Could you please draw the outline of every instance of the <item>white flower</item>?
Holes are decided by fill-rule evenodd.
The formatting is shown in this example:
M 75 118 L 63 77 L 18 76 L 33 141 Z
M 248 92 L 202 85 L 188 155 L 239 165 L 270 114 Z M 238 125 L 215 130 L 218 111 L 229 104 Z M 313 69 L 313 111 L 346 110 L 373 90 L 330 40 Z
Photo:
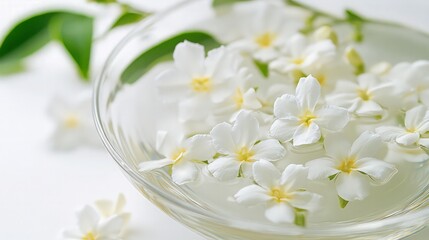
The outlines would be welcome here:
M 316 68 L 321 64 L 332 61 L 336 55 L 336 47 L 334 43 L 330 40 L 325 40 L 313 42 L 312 40 L 300 34 L 296 34 L 285 44 L 286 48 L 285 48 L 283 56 L 274 61 L 270 64 L 270 68 L 279 71 L 283 73 L 287 73 L 296 70 L 303 71 L 303 72 Z
M 172 179 L 175 183 L 180 185 L 195 181 L 198 176 L 199 170 L 197 165 L 209 160 L 214 156 L 215 151 L 212 145 L 211 137 L 207 135 L 197 135 L 185 140 L 181 137 L 169 135 L 166 131 L 159 131 L 157 135 L 157 151 L 165 157 L 164 159 L 158 160 L 147 161 L 140 163 L 139 167 L 141 172 L 147 172 L 167 166 L 171 166 L 171 173 Z
M 320 85 L 317 80 L 310 75 L 306 78 L 302 78 L 299 82 L 297 87 L 295 96 L 286 94 L 276 100 L 274 107 L 274 114 L 277 119 L 273 124 L 270 131 L 272 136 L 282 141 L 288 141 L 293 140 L 293 145 L 297 146 L 315 143 L 321 138 L 322 134 L 321 130 L 338 131 L 344 128 L 348 122 L 349 118 L 347 110 L 339 107 L 326 105 L 322 106 L 318 105 L 319 98 L 321 92 Z
M 397 171 L 394 165 L 388 163 L 382 160 L 385 147 L 379 135 L 371 133 L 367 131 L 361 134 L 353 143 L 349 142 L 344 134 L 332 134 L 325 137 L 324 145 L 327 156 L 322 158 L 310 161 L 305 165 L 309 167 L 309 173 L 308 177 L 310 180 L 323 179 L 334 179 L 337 192 L 340 197 L 347 201 L 362 200 L 367 197 L 371 181 L 378 184 L 383 184 L 389 181 Z
M 102 217 L 107 218 L 117 215 L 123 218 L 125 222 L 128 222 L 130 218 L 130 213 L 127 213 L 123 211 L 124 207 L 125 207 L 126 201 L 125 197 L 123 194 L 119 194 L 115 202 L 108 200 L 99 200 L 95 202 L 95 205 L 98 211 L 101 215 Z
M 278 57 L 280 49 L 285 43 L 287 38 L 288 37 L 299 30 L 303 24 L 293 17 L 277 6 L 261 2 L 247 7 L 249 8 L 242 11 L 246 13 L 245 19 L 237 19 L 240 21 L 240 25 L 236 31 L 243 31 L 242 34 L 241 39 L 230 44 L 229 48 L 237 50 L 244 53 L 249 53 L 255 59 L 263 62 L 267 62 L 277 57 Z
M 75 148 L 79 146 L 101 146 L 93 121 L 91 111 L 91 98 L 89 93 L 88 95 L 79 96 L 73 99 L 68 99 L 61 97 L 53 98 L 48 109 L 48 113 L 52 119 L 56 122 L 55 130 L 52 137 L 52 142 L 55 149 L 66 150 Z
M 179 116 L 180 120 L 185 121 L 195 119 L 201 119 L 210 114 L 211 104 L 221 102 L 233 94 L 234 90 L 231 86 L 233 77 L 239 74 L 239 61 L 223 47 L 210 51 L 205 58 L 204 46 L 186 41 L 177 45 L 173 54 L 174 60 L 174 67 L 162 73 L 157 79 L 158 85 L 158 89 L 162 97 L 168 102 L 178 102 L 179 106 Z
M 90 206 L 86 206 L 77 212 L 78 226 L 77 228 L 63 231 L 62 235 L 63 239 L 72 240 L 122 240 L 121 234 L 123 230 L 125 222 L 122 217 L 118 215 L 114 215 L 106 219 L 102 219 L 95 209 Z
M 260 128 L 258 120 L 250 113 L 246 112 L 241 112 L 237 117 L 234 125 L 226 123 L 221 123 L 214 127 L 210 134 L 211 134 L 216 149 L 221 156 L 208 165 L 208 169 L 212 174 L 215 177 L 220 180 L 230 180 L 240 176 L 246 176 L 251 175 L 251 166 L 256 162 L 262 159 L 270 161 L 280 160 L 285 154 L 285 150 L 281 144 L 275 139 L 270 139 L 262 140 L 260 137 Z
M 388 107 L 394 105 L 395 101 L 393 97 L 396 90 L 394 85 L 390 82 L 381 82 L 374 74 L 363 74 L 358 77 L 357 82 L 349 81 L 339 81 L 333 94 L 327 97 L 327 101 L 330 103 L 334 103 L 342 107 L 348 108 L 349 111 L 361 117 L 371 117 L 382 116 Z
M 408 97 L 413 99 L 414 103 L 422 103 L 429 107 L 429 61 L 420 60 L 413 63 L 400 63 L 393 67 L 389 74 L 389 78 L 391 78 L 395 80 L 397 84 L 408 90 Z
M 389 126 L 383 126 L 376 129 L 377 133 L 379 133 L 384 139 L 388 141 L 393 140 L 397 143 L 403 146 L 415 146 L 422 145 L 429 148 L 429 136 L 426 134 L 429 130 L 429 111 L 427 107 L 423 105 L 419 105 L 409 110 L 405 114 L 404 127 Z
M 262 160 L 254 164 L 253 170 L 253 174 L 256 184 L 245 187 L 235 194 L 236 201 L 241 204 L 254 205 L 263 203 L 267 204 L 268 208 L 265 212 L 266 218 L 275 223 L 292 223 L 294 222 L 297 209 L 313 211 L 317 208 L 321 196 L 317 194 L 311 193 L 304 190 L 307 176 L 307 169 L 301 165 L 292 164 L 287 166 L 282 174 L 273 164 L 264 160 Z

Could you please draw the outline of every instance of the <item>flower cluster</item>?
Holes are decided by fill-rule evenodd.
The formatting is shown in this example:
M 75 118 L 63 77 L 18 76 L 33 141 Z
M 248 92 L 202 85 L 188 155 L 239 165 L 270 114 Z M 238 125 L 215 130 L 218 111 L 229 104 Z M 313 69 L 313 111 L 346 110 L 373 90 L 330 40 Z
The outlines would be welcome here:
M 224 184 L 242 186 L 236 182 L 252 183 L 243 188 L 239 186 L 233 198 L 238 204 L 249 205 L 266 205 L 265 217 L 275 223 L 293 223 L 304 226 L 305 216 L 318 208 L 322 199 L 333 192 L 315 188 L 310 186 L 323 182 L 336 191 L 343 209 L 350 202 L 363 200 L 369 197 L 370 189 L 377 188 L 382 191 L 382 186 L 390 181 L 399 170 L 394 162 L 389 160 L 388 153 L 394 147 L 406 160 L 425 153 L 429 148 L 429 62 L 401 63 L 394 66 L 384 62 L 368 68 L 364 59 L 349 41 L 342 41 L 331 26 L 323 26 L 307 34 L 298 31 L 304 25 L 300 18 L 268 3 L 257 2 L 263 7 L 246 8 L 248 20 L 255 24 L 247 24 L 239 29 L 237 39 L 207 53 L 202 45 L 186 41 L 177 45 L 174 54 L 174 64 L 157 77 L 157 91 L 167 104 L 174 104 L 178 111 L 177 128 L 185 129 L 182 134 L 173 134 L 163 129 L 158 129 L 156 150 L 163 157 L 140 163 L 140 171 L 145 172 L 164 169 L 176 184 L 182 185 L 211 177 Z

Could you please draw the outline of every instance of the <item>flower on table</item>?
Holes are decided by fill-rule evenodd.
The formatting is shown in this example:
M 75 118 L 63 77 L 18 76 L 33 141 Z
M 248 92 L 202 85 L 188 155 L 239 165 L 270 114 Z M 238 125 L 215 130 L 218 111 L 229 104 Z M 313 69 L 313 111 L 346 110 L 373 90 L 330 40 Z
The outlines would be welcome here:
M 395 85 L 390 82 L 383 82 L 374 75 L 368 73 L 360 75 L 357 79 L 357 82 L 347 81 L 339 81 L 336 86 L 334 93 L 327 97 L 327 101 L 331 103 L 335 103 L 342 107 L 347 108 L 350 112 L 355 114 L 360 117 L 381 117 L 390 106 L 393 106 L 395 101 L 393 96 L 396 91 Z
M 62 97 L 57 97 L 51 101 L 48 111 L 49 116 L 56 122 L 55 130 L 52 136 L 52 141 L 54 148 L 62 150 L 67 150 L 86 145 L 99 146 L 100 142 L 93 122 L 91 111 L 91 98 L 89 94 L 76 99 L 69 99 Z
M 384 143 L 379 135 L 366 131 L 359 136 L 353 143 L 349 142 L 344 134 L 332 134 L 325 137 L 324 144 L 326 153 L 326 157 L 321 158 L 310 161 L 305 165 L 309 167 L 308 179 L 315 180 L 329 179 L 334 181 L 338 195 L 344 208 L 349 201 L 362 200 L 368 196 L 369 192 L 370 182 L 376 183 L 381 185 L 387 183 L 397 172 L 395 166 L 382 160 L 385 153 L 384 151 L 385 147 Z
M 313 211 L 318 207 L 321 196 L 317 194 L 305 191 L 305 184 L 307 179 L 308 169 L 301 165 L 289 164 L 282 174 L 272 163 L 262 160 L 254 164 L 253 173 L 255 184 L 243 188 L 236 193 L 234 197 L 238 203 L 248 205 L 266 204 L 268 208 L 265 212 L 266 218 L 272 222 L 277 223 L 294 223 L 303 226 L 305 225 L 305 220 L 303 212 L 308 211 Z
M 299 30 L 303 25 L 299 18 L 295 19 L 286 13 L 286 12 L 271 4 L 267 4 L 266 1 L 264 2 L 255 3 L 247 8 L 242 10 L 249 17 L 248 21 L 239 20 L 241 24 L 238 30 L 243 30 L 241 39 L 230 44 L 229 48 L 237 50 L 243 53 L 249 54 L 255 59 L 262 62 L 268 62 L 278 57 L 282 46 L 286 43 L 288 37 Z
M 394 140 L 398 144 L 402 146 L 410 147 L 423 146 L 429 149 L 429 137 L 427 134 L 429 130 L 429 112 L 428 107 L 423 105 L 419 105 L 409 110 L 405 114 L 404 127 L 389 126 L 382 126 L 377 128 L 376 130 L 385 140 L 389 141 Z
M 125 197 L 121 194 L 118 198 L 118 202 L 115 204 L 109 201 L 104 201 L 102 209 L 100 213 L 94 207 L 87 205 L 77 211 L 76 215 L 77 219 L 77 226 L 73 228 L 67 229 L 62 231 L 62 239 L 69 240 L 121 240 L 124 233 L 126 223 L 128 220 L 130 215 L 123 212 L 123 207 L 125 203 Z M 108 207 L 105 203 L 109 202 Z M 111 209 L 113 205 L 117 205 Z
M 159 131 L 157 135 L 157 143 L 156 150 L 165 157 L 164 159 L 147 161 L 140 163 L 139 167 L 139 171 L 146 172 L 162 168 L 167 166 L 171 167 L 170 173 L 173 181 L 177 184 L 182 185 L 197 180 L 199 172 L 198 165 L 212 159 L 215 154 L 215 150 L 214 150 L 211 137 L 208 135 L 199 134 L 187 139 L 183 139 L 183 137 L 173 136 L 164 131 Z
M 332 131 L 334 132 L 339 131 L 345 127 L 349 121 L 348 113 L 346 109 L 340 107 L 329 105 L 318 105 L 321 92 L 321 88 L 319 82 L 311 75 L 305 78 L 301 78 L 296 89 L 296 95 L 292 95 L 286 94 L 277 99 L 274 105 L 274 114 L 276 119 L 271 127 L 270 132 L 273 137 L 282 141 L 289 141 L 293 140 L 293 145 L 298 146 L 312 144 L 318 142 L 321 138 L 322 134 L 322 130 Z
M 210 134 L 212 137 L 215 148 L 220 156 L 208 165 L 209 172 L 216 178 L 220 180 L 231 180 L 241 176 L 250 177 L 252 172 L 252 165 L 256 162 L 262 160 L 275 161 L 281 159 L 285 154 L 285 150 L 281 144 L 275 139 L 261 139 L 261 134 L 258 120 L 249 112 L 242 111 L 237 117 L 233 125 L 226 123 L 220 123 L 214 127 Z
M 119 194 L 116 200 L 117 201 L 103 200 L 98 200 L 94 203 L 98 211 L 101 215 L 102 217 L 106 218 L 117 215 L 117 216 L 121 216 L 124 220 L 126 222 L 128 222 L 130 218 L 130 213 L 124 212 L 124 209 L 126 202 L 125 196 L 123 194 Z
M 212 103 L 218 103 L 224 100 L 233 94 L 233 89 L 230 85 L 234 82 L 233 77 L 237 76 L 240 69 L 238 59 L 226 49 L 222 47 L 209 51 L 206 58 L 205 53 L 204 46 L 186 41 L 177 45 L 173 54 L 174 62 L 174 66 L 164 72 L 158 77 L 157 82 L 159 92 L 166 102 L 178 102 L 179 106 L 179 118 L 183 121 L 195 119 L 199 119 L 209 114 Z

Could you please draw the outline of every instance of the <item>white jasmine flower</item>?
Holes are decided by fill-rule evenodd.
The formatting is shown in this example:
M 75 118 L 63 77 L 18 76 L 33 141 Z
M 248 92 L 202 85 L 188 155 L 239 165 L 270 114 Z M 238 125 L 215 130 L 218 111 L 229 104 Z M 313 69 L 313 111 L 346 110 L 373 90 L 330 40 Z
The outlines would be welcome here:
M 383 184 L 389 181 L 397 172 L 395 166 L 382 160 L 384 154 L 385 146 L 380 136 L 367 131 L 363 133 L 352 143 L 348 141 L 345 135 L 339 134 L 334 134 L 326 136 L 324 143 L 327 156 L 322 158 L 310 161 L 305 165 L 309 167 L 309 173 L 308 177 L 310 180 L 323 179 L 334 179 L 337 192 L 340 197 L 347 201 L 363 200 L 368 194 L 371 181 L 378 184 Z
M 237 31 L 243 30 L 241 39 L 228 45 L 231 49 L 235 49 L 241 52 L 250 54 L 253 58 L 263 62 L 268 62 L 278 57 L 280 49 L 286 42 L 287 37 L 298 31 L 301 27 L 303 25 L 301 21 L 292 17 L 279 7 L 261 2 L 261 3 L 252 5 L 252 6 L 245 10 L 247 16 L 244 18 L 248 20 L 239 19 L 241 24 Z
M 90 206 L 86 206 L 77 212 L 78 226 L 77 228 L 63 231 L 63 239 L 72 240 L 122 240 L 121 234 L 123 230 L 125 222 L 121 216 L 114 215 L 106 219 L 102 219 L 95 209 Z
M 215 177 L 220 180 L 230 180 L 240 176 L 246 176 L 251 175 L 251 166 L 256 162 L 262 159 L 270 161 L 277 161 L 285 155 L 285 150 L 281 144 L 275 139 L 270 139 L 262 140 L 260 137 L 260 128 L 258 120 L 250 113 L 243 111 L 238 115 L 234 124 L 222 123 L 219 124 L 214 127 L 210 134 L 212 136 L 215 148 L 220 155 L 221 156 L 208 165 L 208 169 L 212 174 Z
M 420 60 L 413 63 L 401 63 L 394 66 L 389 74 L 389 78 L 395 79 L 397 84 L 408 90 L 407 98 L 412 98 L 413 102 L 418 103 L 422 103 L 429 107 L 429 61 Z
M 230 85 L 234 82 L 230 80 L 239 73 L 239 61 L 223 47 L 210 51 L 205 58 L 204 46 L 186 41 L 177 45 L 173 54 L 175 66 L 161 74 L 158 78 L 158 88 L 161 95 L 167 102 L 179 102 L 179 116 L 180 120 L 184 121 L 196 118 L 200 119 L 209 114 L 212 103 L 218 103 L 224 100 L 233 94 L 234 90 Z
M 91 100 L 90 93 L 86 95 L 80 96 L 74 99 L 67 99 L 63 97 L 57 97 L 52 99 L 48 109 L 48 113 L 50 116 L 56 123 L 55 129 L 51 140 L 55 149 L 66 150 L 75 148 L 79 146 L 86 146 L 90 145 L 95 146 L 101 146 L 95 127 L 93 123 L 91 108 Z
M 394 85 L 390 82 L 381 82 L 375 75 L 367 73 L 368 74 L 363 74 L 358 77 L 357 82 L 347 81 L 339 81 L 333 94 L 327 97 L 327 101 L 330 103 L 334 103 L 347 109 L 358 116 L 365 117 L 374 117 L 383 115 L 388 107 L 395 105 L 394 95 L 396 90 Z
M 256 184 L 245 187 L 235 194 L 235 198 L 238 203 L 247 205 L 266 204 L 268 208 L 264 213 L 267 219 L 275 223 L 292 223 L 297 220 L 295 217 L 298 209 L 303 210 L 313 211 L 317 208 L 321 196 L 317 194 L 311 193 L 304 190 L 308 169 L 300 165 L 291 164 L 287 166 L 282 174 L 273 164 L 264 160 L 254 163 L 253 172 L 254 179 Z
M 209 160 L 215 155 L 215 151 L 212 145 L 212 140 L 210 136 L 206 135 L 197 135 L 185 140 L 181 137 L 168 135 L 168 133 L 164 131 L 159 131 L 157 135 L 157 151 L 165 157 L 164 159 L 158 160 L 147 161 L 140 163 L 139 167 L 141 172 L 146 172 L 165 167 L 166 166 L 170 166 L 172 179 L 175 183 L 180 185 L 195 181 L 197 179 L 199 171 L 197 164 L 199 164 Z
M 293 145 L 297 146 L 316 143 L 322 137 L 322 130 L 334 131 L 338 131 L 342 129 L 347 125 L 349 118 L 347 110 L 339 107 L 327 105 L 323 106 L 318 105 L 321 92 L 320 83 L 311 75 L 306 78 L 302 78 L 299 82 L 297 87 L 295 96 L 286 94 L 276 100 L 274 107 L 274 114 L 277 119 L 273 124 L 270 131 L 272 136 L 282 141 L 288 141 L 293 140 Z
M 377 133 L 379 133 L 384 139 L 388 141 L 393 140 L 397 143 L 403 146 L 409 147 L 410 146 L 417 146 L 422 145 L 429 148 L 429 137 L 427 134 L 429 130 L 429 111 L 427 107 L 423 105 L 419 105 L 409 110 L 405 114 L 404 127 L 389 126 L 383 126 L 376 129 Z
M 283 73 L 287 73 L 298 70 L 303 72 L 307 71 L 311 68 L 317 68 L 321 64 L 332 61 L 336 55 L 336 47 L 334 43 L 329 39 L 320 41 L 313 42 L 312 40 L 300 34 L 295 34 L 285 45 L 284 56 L 277 59 L 270 64 L 270 68 L 279 71 Z
M 117 201 L 103 200 L 99 200 L 95 202 L 95 205 L 98 211 L 101 215 L 102 217 L 107 218 L 117 215 L 123 218 L 125 222 L 128 222 L 130 217 L 130 213 L 123 212 L 126 202 L 125 196 L 123 194 L 119 194 L 116 200 Z

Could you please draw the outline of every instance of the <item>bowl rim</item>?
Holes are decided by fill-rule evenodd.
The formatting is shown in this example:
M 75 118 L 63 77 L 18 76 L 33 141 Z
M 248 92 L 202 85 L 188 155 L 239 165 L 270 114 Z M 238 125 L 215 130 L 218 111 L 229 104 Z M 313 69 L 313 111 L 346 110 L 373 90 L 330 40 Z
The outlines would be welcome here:
M 386 230 L 390 230 L 397 227 L 422 228 L 429 222 L 429 207 L 427 206 L 417 210 L 386 217 L 382 219 L 360 222 L 350 222 L 326 223 L 322 226 L 312 226 L 304 228 L 292 225 L 271 224 L 257 223 L 240 219 L 233 219 L 212 213 L 203 209 L 194 207 L 173 197 L 165 192 L 160 190 L 149 181 L 145 180 L 140 173 L 131 167 L 126 162 L 120 151 L 112 143 L 111 139 L 106 131 L 107 127 L 103 122 L 101 118 L 100 97 L 100 93 L 102 89 L 107 71 L 118 54 L 127 43 L 131 39 L 139 32 L 148 30 L 150 26 L 177 10 L 196 2 L 201 2 L 201 0 L 184 0 L 174 4 L 166 9 L 147 18 L 140 23 L 119 42 L 110 53 L 103 66 L 101 71 L 96 78 L 93 85 L 93 92 L 92 107 L 93 119 L 98 133 L 106 149 L 125 174 L 143 186 L 145 189 L 159 197 L 172 208 L 177 208 L 200 219 L 215 223 L 222 226 L 244 230 L 255 231 L 259 233 L 276 234 L 287 236 L 299 235 L 318 236 L 342 236 L 366 233 L 370 231 L 376 232 Z M 429 200 L 425 198 L 425 203 Z

